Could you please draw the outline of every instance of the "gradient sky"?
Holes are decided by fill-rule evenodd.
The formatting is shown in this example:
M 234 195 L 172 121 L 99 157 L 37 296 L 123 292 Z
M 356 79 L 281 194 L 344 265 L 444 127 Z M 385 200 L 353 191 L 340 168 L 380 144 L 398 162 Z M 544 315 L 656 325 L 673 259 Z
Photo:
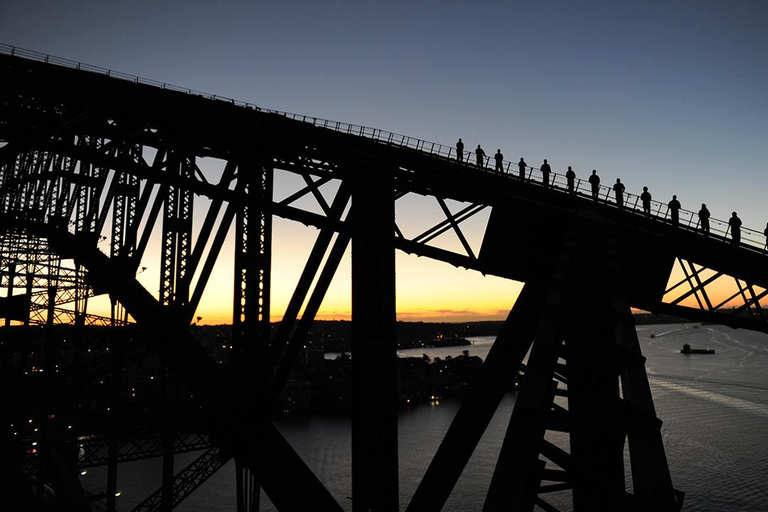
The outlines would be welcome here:
M 480 142 L 489 154 L 500 147 L 510 161 L 523 156 L 533 166 L 547 158 L 557 173 L 571 165 L 580 177 L 596 168 L 606 183 L 620 177 L 631 193 L 648 186 L 655 199 L 666 202 L 676 193 L 684 208 L 695 210 L 706 202 L 715 217 L 727 219 L 735 209 L 747 227 L 762 230 L 768 220 L 768 4 L 765 0 L 596 2 L 323 1 L 243 2 L 119 2 L 6 0 L 0 4 L 0 42 L 281 110 L 374 127 L 449 145 L 461 136 L 469 149 Z M 501 318 L 511 305 L 521 285 L 398 254 L 398 304 L 400 318 L 448 319 Z M 341 270 L 324 311 L 325 317 L 343 317 L 349 311 L 349 270 Z M 282 226 L 275 234 L 277 247 L 308 246 L 314 234 Z M 278 316 L 290 287 L 273 290 L 274 315 Z M 285 257 L 276 263 L 276 275 L 289 274 Z M 414 212 L 397 212 L 401 221 Z

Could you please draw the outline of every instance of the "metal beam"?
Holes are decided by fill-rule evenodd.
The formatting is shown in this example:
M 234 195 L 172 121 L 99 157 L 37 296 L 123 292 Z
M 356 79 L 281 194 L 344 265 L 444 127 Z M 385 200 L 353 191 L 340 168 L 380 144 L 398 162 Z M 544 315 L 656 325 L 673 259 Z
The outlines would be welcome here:
M 397 510 L 399 506 L 396 365 L 397 360 L 395 296 L 394 199 L 394 182 L 386 170 L 359 169 L 352 182 L 352 208 L 350 214 L 352 225 L 352 475 L 353 512 L 381 512 Z M 376 172 L 376 186 L 371 186 L 371 175 Z
M 526 283 L 517 299 L 489 352 L 479 372 L 467 393 L 450 427 L 407 508 L 407 512 L 419 512 L 440 511 L 443 507 L 493 416 L 532 343 L 543 307 L 544 293 L 536 287 Z

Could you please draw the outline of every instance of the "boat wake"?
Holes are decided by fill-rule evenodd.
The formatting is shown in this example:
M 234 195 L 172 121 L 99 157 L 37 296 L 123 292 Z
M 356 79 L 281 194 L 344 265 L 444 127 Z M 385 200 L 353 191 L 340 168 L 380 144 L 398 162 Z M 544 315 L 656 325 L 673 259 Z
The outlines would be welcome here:
M 703 390 L 680 384 L 671 382 L 649 375 L 649 379 L 653 385 L 674 391 L 722 405 L 747 413 L 757 415 L 762 417 L 768 419 L 768 406 L 750 401 Z

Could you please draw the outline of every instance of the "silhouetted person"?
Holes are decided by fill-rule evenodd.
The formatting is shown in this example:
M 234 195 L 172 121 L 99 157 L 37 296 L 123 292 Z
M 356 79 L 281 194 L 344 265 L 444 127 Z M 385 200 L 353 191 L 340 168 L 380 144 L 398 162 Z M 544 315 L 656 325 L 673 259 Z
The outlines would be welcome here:
M 673 195 L 673 199 L 668 203 L 668 207 L 670 214 L 671 222 L 674 226 L 678 226 L 679 222 L 679 209 L 681 208 L 681 204 L 677 199 L 676 195 Z
M 588 179 L 589 183 L 591 184 L 591 188 L 592 196 L 594 200 L 598 200 L 599 191 L 600 183 L 600 179 L 595 170 L 593 170 L 592 173 Z
M 484 150 L 480 147 L 482 146 L 478 144 L 476 151 L 475 149 L 477 167 L 479 168 L 483 168 L 484 166 L 485 155 Z
M 543 176 L 543 182 L 542 182 L 544 187 L 547 188 L 549 187 L 549 180 L 551 172 L 551 168 L 549 164 L 547 163 L 547 159 L 544 159 L 543 163 L 541 167 L 541 171 Z
M 571 166 L 568 166 L 568 169 L 566 173 L 567 185 L 567 189 L 569 193 L 574 194 L 575 192 L 575 172 L 573 171 Z
M 737 246 L 740 242 L 740 230 L 742 222 L 737 215 L 737 212 L 732 212 L 732 216 L 729 220 L 729 224 L 731 231 L 732 243 Z
M 518 162 L 519 172 L 519 176 L 521 180 L 525 180 L 526 176 L 526 171 L 527 165 L 523 158 L 521 156 L 519 163 Z
M 643 193 L 639 196 L 642 202 L 644 214 L 649 217 L 651 213 L 651 202 L 652 196 L 648 191 L 648 187 L 643 187 Z
M 768 224 L 766 224 L 766 227 L 764 231 L 764 235 L 766 236 L 766 243 L 764 247 L 764 250 L 768 249 Z
M 460 137 L 458 141 L 456 144 L 457 158 L 458 162 L 463 163 L 464 151 L 464 145 L 461 138 Z
M 615 197 L 618 208 L 623 208 L 623 195 L 625 190 L 625 186 L 621 183 L 619 178 L 617 178 L 616 183 L 612 186 L 615 193 Z
M 494 157 L 495 159 L 495 171 L 499 173 L 503 173 L 503 159 L 504 159 L 503 155 L 500 151 L 500 149 L 497 149 L 497 152 Z
M 709 220 L 710 216 L 710 213 L 705 204 L 702 204 L 702 206 L 698 213 L 700 221 L 700 225 L 703 232 L 705 236 L 709 234 L 710 230 Z

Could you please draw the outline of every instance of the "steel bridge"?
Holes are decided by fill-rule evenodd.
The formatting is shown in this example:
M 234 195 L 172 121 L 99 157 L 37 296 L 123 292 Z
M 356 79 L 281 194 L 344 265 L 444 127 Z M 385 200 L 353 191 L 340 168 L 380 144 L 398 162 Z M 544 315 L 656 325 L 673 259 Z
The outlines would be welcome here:
M 768 332 L 761 301 L 768 292 L 768 274 L 762 233 L 743 228 L 741 244 L 731 243 L 725 222 L 712 219 L 709 233 L 701 232 L 695 213 L 683 210 L 674 224 L 666 205 L 654 201 L 648 214 L 630 192 L 620 208 L 605 186 L 596 195 L 579 179 L 569 191 L 564 175 L 551 174 L 546 187 L 538 167 L 519 175 L 516 163 L 505 162 L 501 171 L 442 145 L 371 128 L 278 112 L 3 45 L 0 56 L 0 314 L 7 321 L 0 331 L 4 423 L 2 443 L 5 499 L 17 499 L 31 510 L 91 510 L 77 477 L 77 468 L 107 465 L 105 510 L 114 510 L 119 464 L 140 458 L 163 457 L 163 473 L 157 490 L 135 510 L 171 510 L 228 461 L 235 460 L 238 510 L 257 510 L 260 488 L 280 510 L 343 510 L 341 505 L 272 424 L 274 409 L 344 253 L 352 246 L 352 510 L 399 510 L 396 368 L 395 254 L 397 250 L 472 270 L 526 283 L 406 510 L 441 510 L 527 353 L 527 367 L 482 510 L 556 510 L 547 497 L 566 492 L 574 510 L 681 510 L 683 493 L 674 489 L 630 308 Z M 220 365 L 194 335 L 191 325 L 215 264 L 225 251 L 234 251 L 233 313 L 230 358 Z M 317 237 L 280 323 L 270 326 L 272 231 L 275 216 L 317 228 Z M 409 195 L 436 202 L 445 218 L 419 234 L 407 234 L 395 216 L 397 204 Z M 147 361 L 153 361 L 153 397 L 138 408 L 130 399 L 131 382 L 148 381 Z M 462 228 L 482 211 L 489 216 L 480 247 L 473 247 Z M 152 258 L 161 271 L 156 294 L 137 281 L 142 262 Z M 273 186 L 277 175 L 294 175 L 295 191 L 276 199 Z M 109 296 L 111 314 L 100 316 L 87 312 L 90 297 Z M 175 453 L 202 453 L 188 468 L 174 468 Z M 558 446 L 544 437 L 549 430 L 568 433 L 570 446 Z M 440 235 L 455 236 L 455 250 L 434 243 Z M 161 241 L 158 255 L 148 250 L 155 235 Z M 233 249 L 225 243 L 234 231 Z

